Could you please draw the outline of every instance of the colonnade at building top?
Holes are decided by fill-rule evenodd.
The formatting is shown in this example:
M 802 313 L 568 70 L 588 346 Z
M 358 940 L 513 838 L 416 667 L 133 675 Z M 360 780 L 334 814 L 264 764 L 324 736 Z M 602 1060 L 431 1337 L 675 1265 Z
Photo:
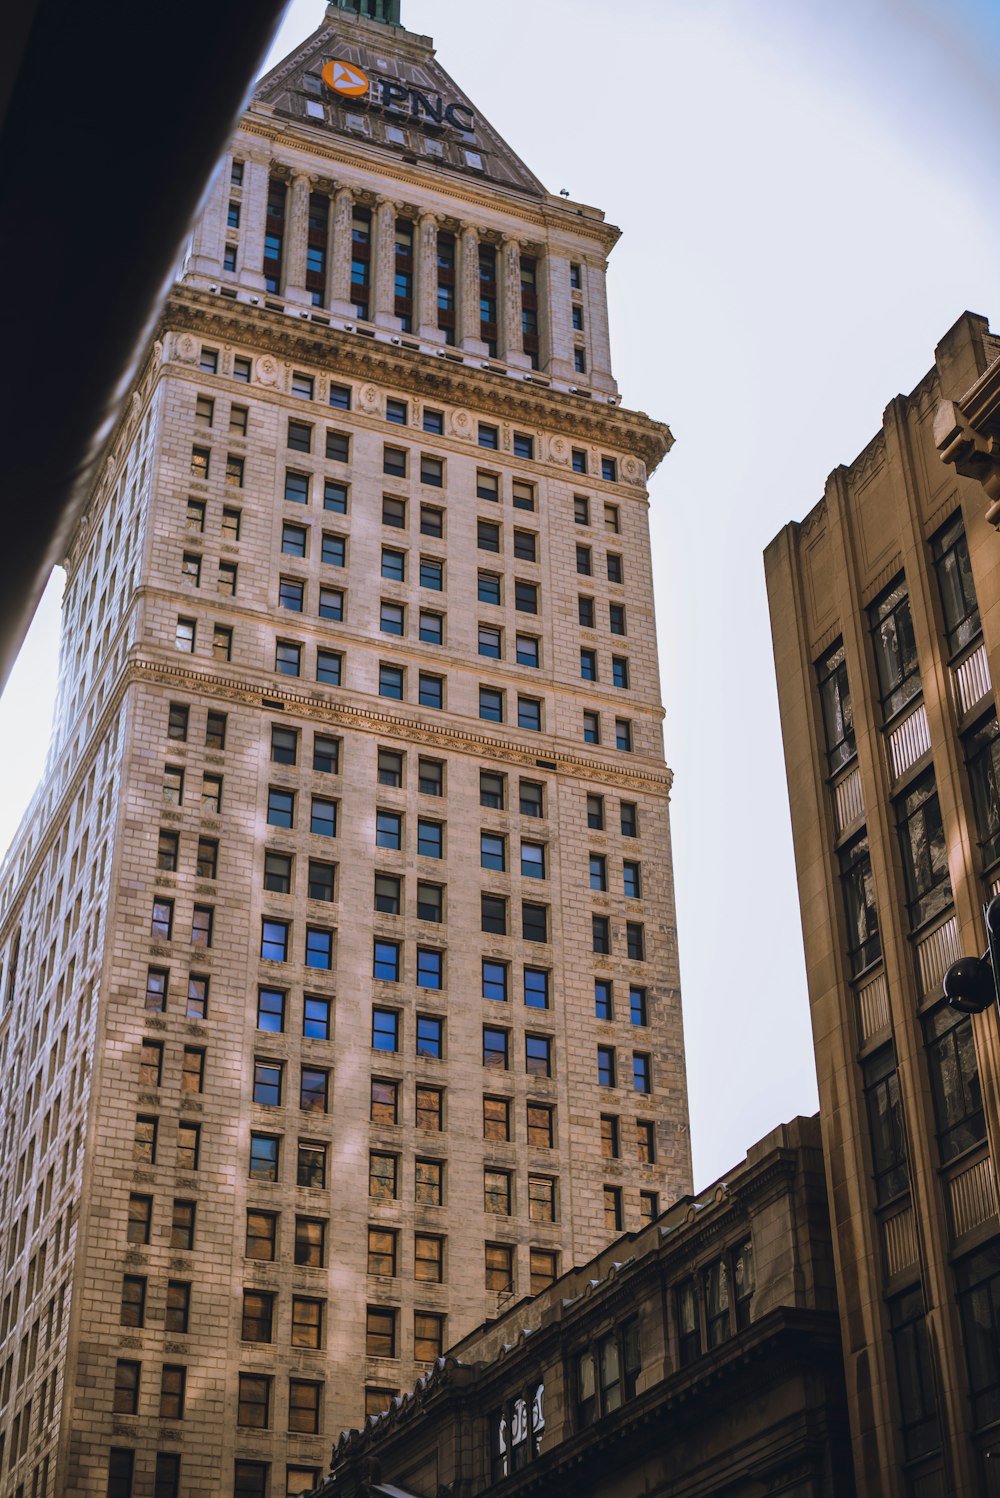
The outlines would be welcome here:
M 514 232 L 470 222 L 446 211 L 449 205 L 423 206 L 341 182 L 261 154 L 237 150 L 221 167 L 195 231 L 183 273 L 193 281 L 236 288 L 241 299 L 279 299 L 345 326 L 359 323 L 527 372 L 536 371 L 562 383 L 617 394 L 610 364 L 604 254 L 596 242 L 551 246 L 546 226 Z

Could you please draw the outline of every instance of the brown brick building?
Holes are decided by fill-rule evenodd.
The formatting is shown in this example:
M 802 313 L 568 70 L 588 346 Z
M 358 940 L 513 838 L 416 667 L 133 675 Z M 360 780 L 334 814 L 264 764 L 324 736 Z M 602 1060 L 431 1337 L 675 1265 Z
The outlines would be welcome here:
M 621 406 L 611 371 L 604 274 L 617 234 L 598 210 L 548 194 L 383 0 L 364 19 L 331 6 L 319 30 L 262 81 L 223 162 L 68 556 L 59 699 L 46 774 L 4 866 L 0 896 L 3 1259 L 0 1289 L 0 1494 L 272 1498 L 309 1491 L 326 1468 L 333 1436 L 410 1385 L 448 1344 L 691 1189 L 671 862 L 645 482 L 670 445 L 668 428 Z
M 654 1224 L 622 1238 L 528 1303 L 519 1304 L 451 1349 L 415 1391 L 365 1428 L 340 1438 L 323 1498 L 418 1498 L 541 1495 L 551 1498 L 611 1498 L 640 1493 L 656 1498 L 694 1498 L 711 1492 L 746 1498 L 781 1492 L 796 1498 L 849 1498 L 853 1491 L 832 1254 L 818 1121 L 800 1118 L 771 1132 L 733 1171 L 698 1196 L 679 1200 Z
M 959 955 L 983 950 L 982 901 L 1000 888 L 1000 813 L 995 682 L 1000 668 L 1000 570 L 988 501 L 996 499 L 995 417 L 999 343 L 982 318 L 965 313 L 940 342 L 932 368 L 912 393 L 888 404 L 880 431 L 854 462 L 831 473 L 821 503 L 768 546 L 766 565 L 814 1032 L 856 1474 L 863 1494 L 979 1495 L 1000 1493 L 1000 1244 L 996 1189 L 1000 1063 L 996 1013 L 964 1018 L 942 1001 L 942 973 Z

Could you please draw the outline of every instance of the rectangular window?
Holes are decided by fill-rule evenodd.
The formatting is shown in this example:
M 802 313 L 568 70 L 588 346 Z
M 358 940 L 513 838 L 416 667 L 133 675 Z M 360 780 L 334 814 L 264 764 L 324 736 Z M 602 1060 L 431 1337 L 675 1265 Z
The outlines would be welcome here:
M 529 1102 L 526 1107 L 526 1120 L 527 1142 L 532 1148 L 552 1149 L 554 1145 L 554 1110 L 549 1105 Z
M 428 1312 L 414 1311 L 414 1341 L 413 1356 L 415 1362 L 433 1362 L 442 1355 L 444 1348 L 444 1331 L 445 1319 L 443 1315 Z
M 394 477 L 405 477 L 407 469 L 407 451 L 385 445 L 383 453 L 383 472 Z
M 972 575 L 967 541 L 961 515 L 957 513 L 932 539 L 932 547 L 945 625 L 946 640 L 949 656 L 955 656 L 980 633 L 980 615 Z
M 537 585 L 524 580 L 515 579 L 515 609 L 520 612 L 528 613 L 534 615 L 538 613 L 538 598 L 539 590 Z
M 514 478 L 512 482 L 512 507 L 525 511 L 532 512 L 536 509 L 535 485 L 525 480 Z
M 932 1352 L 925 1319 L 921 1285 L 916 1286 L 889 1300 L 891 1334 L 895 1359 L 904 1452 L 907 1460 L 914 1460 L 940 1448 L 940 1442 Z
M 270 1402 L 272 1381 L 270 1377 L 253 1374 L 239 1374 L 237 1426 L 266 1430 L 270 1425 Z
M 418 678 L 418 701 L 419 705 L 437 710 L 443 709 L 444 681 L 443 677 L 420 672 Z
M 510 1115 L 510 1104 L 509 1099 L 489 1097 L 483 1097 L 483 1139 L 506 1141 L 511 1140 Z
M 286 469 L 284 485 L 284 498 L 287 503 L 308 504 L 310 478 L 308 474 Z
M 368 1306 L 366 1316 L 366 1330 L 365 1353 L 367 1357 L 394 1358 L 398 1357 L 397 1346 L 397 1320 L 398 1312 L 392 1308 Z
M 511 1216 L 512 1200 L 512 1177 L 509 1171 L 486 1168 L 484 1172 L 484 1210 L 491 1215 Z
M 304 998 L 302 1033 L 304 1037 L 326 1040 L 331 1039 L 331 1023 L 332 1001 L 327 998 L 307 994 Z
M 242 511 L 228 506 L 223 508 L 221 529 L 222 539 L 226 542 L 236 542 L 240 541 Z
M 169 1247 L 190 1250 L 194 1247 L 196 1208 L 196 1202 L 174 1199 L 172 1206 L 172 1214 Z
M 633 1052 L 633 1089 L 637 1092 L 648 1095 L 652 1090 L 651 1058 L 648 1054 Z
M 489 809 L 503 810 L 505 802 L 505 776 L 494 772 L 480 771 L 480 805 Z
M 319 1350 L 323 1345 L 324 1301 L 305 1297 L 293 1296 L 292 1303 L 291 1332 L 291 1346 Z
M 1000 1416 L 1000 1251 L 994 1242 L 964 1259 L 955 1268 L 959 1307 L 975 1429 L 981 1429 L 994 1423 Z
M 395 1053 L 400 1050 L 400 1017 L 397 1011 L 379 1008 L 374 1008 L 372 1014 L 372 1048 L 379 1051 Z
M 653 1164 L 656 1160 L 655 1133 L 655 1124 L 648 1120 L 637 1120 L 636 1124 L 637 1138 L 637 1158 L 641 1164 Z
M 896 802 L 897 825 L 906 884 L 911 929 L 916 929 L 950 904 L 952 896 L 944 832 L 936 789 L 933 770 L 927 770 Z
M 420 757 L 418 761 L 418 793 L 439 797 L 443 796 L 444 784 L 444 766 L 442 762 Z
M 614 1019 L 613 1004 L 613 985 L 610 980 L 596 979 L 594 984 L 595 996 L 595 1014 L 598 1019 L 609 1021 Z
M 312 769 L 317 772 L 339 774 L 340 741 L 316 734 L 314 741 Z
M 482 572 L 478 573 L 478 600 L 483 603 L 498 605 L 501 603 L 501 581 L 499 575 L 491 573 Z
M 648 1025 L 647 992 L 645 988 L 634 985 L 629 988 L 630 1014 L 630 1021 L 632 1025 L 642 1027 Z
M 258 991 L 257 1029 L 268 1032 L 281 1033 L 284 1029 L 285 1004 L 286 996 L 282 990 L 261 987 Z
M 509 1066 L 509 1031 L 490 1026 L 483 1026 L 483 1065 L 495 1069 L 507 1070 Z
M 276 1257 L 277 1229 L 278 1218 L 276 1214 L 248 1209 L 245 1249 L 245 1258 L 266 1262 L 273 1262 Z
M 319 649 L 317 653 L 316 681 L 333 686 L 340 686 L 342 682 L 343 657 L 340 653 Z
M 507 963 L 483 958 L 482 963 L 482 993 L 484 998 L 499 1002 L 508 1002 L 508 986 L 509 968 Z
M 926 1054 L 931 1083 L 940 1159 L 944 1165 L 985 1139 L 985 1121 L 981 1085 L 970 1018 L 954 1012 L 944 1004 L 923 1019 Z
M 620 1139 L 619 1118 L 614 1115 L 602 1114 L 600 1120 L 601 1155 L 606 1158 L 620 1158 Z
M 371 1082 L 370 1099 L 370 1121 L 377 1124 L 395 1126 L 398 1122 L 398 1106 L 399 1084 L 394 1081 L 373 1078 Z
M 400 975 L 400 944 L 396 942 L 390 942 L 375 940 L 374 947 L 373 976 L 380 981 L 389 982 L 398 982 Z
M 872 873 L 867 833 L 863 831 L 839 850 L 840 877 L 847 927 L 848 953 L 852 974 L 859 973 L 881 957 L 881 946 L 874 881 Z
M 606 1232 L 618 1235 L 623 1229 L 622 1191 L 620 1187 L 605 1185 L 603 1191 L 604 1227 Z
M 594 744 L 600 744 L 600 717 L 598 712 L 584 709 L 583 716 L 583 738 L 585 743 Z
M 417 852 L 421 856 L 439 859 L 443 857 L 443 824 L 420 818 L 418 822 L 417 831 Z
M 642 923 L 634 922 L 626 922 L 626 950 L 629 960 L 640 961 L 645 960 L 645 942 L 644 927 Z
M 418 986 L 439 991 L 443 986 L 443 968 L 444 956 L 443 952 L 433 949 L 417 947 L 417 970 L 416 977 Z
M 556 1181 L 550 1177 L 529 1174 L 527 1183 L 528 1193 L 528 1213 L 530 1221 L 553 1222 L 557 1221 L 556 1200 Z
M 541 1009 L 549 1009 L 549 980 L 550 976 L 547 970 L 525 967 L 523 972 L 524 990 L 524 1001 L 526 1006 Z
M 606 1087 L 614 1087 L 616 1083 L 616 1059 L 614 1047 L 597 1046 L 597 1061 L 598 1085 Z
M 325 511 L 338 514 L 346 514 L 348 509 L 348 485 L 341 481 L 330 479 L 325 479 L 323 493 L 323 507 Z
M 517 717 L 518 727 L 527 731 L 540 732 L 542 728 L 542 702 L 537 699 L 518 696 L 517 703 Z
M 481 929 L 488 934 L 507 935 L 507 902 L 505 897 L 491 895 L 484 893 L 481 896 Z
M 443 1130 L 443 1093 L 441 1089 L 418 1084 L 415 1089 L 415 1119 L 417 1129 L 438 1132 Z
M 439 507 L 421 504 L 420 509 L 420 522 L 419 526 L 420 534 L 443 539 L 444 529 L 444 513 Z
M 815 663 L 824 729 L 828 773 L 833 774 L 855 756 L 856 748 L 853 714 L 843 641 L 839 641 Z
M 991 712 L 974 727 L 963 739 L 983 869 L 989 869 L 1000 857 L 1000 735 L 995 712 Z
M 920 691 L 921 684 L 907 588 L 901 574 L 868 609 L 869 625 L 873 644 L 883 717 L 887 721 Z
M 548 942 L 548 906 L 527 902 L 522 902 L 522 938 L 526 941 L 544 943 Z
M 400 582 L 405 581 L 405 575 L 406 553 L 388 548 L 383 547 L 381 553 L 381 576 L 386 579 Z
M 297 1265 L 308 1267 L 323 1267 L 325 1263 L 326 1237 L 326 1220 L 296 1217 L 293 1256 L 293 1262 Z
M 525 1038 L 525 1067 L 528 1075 L 539 1077 L 552 1077 L 552 1042 L 550 1037 L 528 1034 Z
M 394 1229 L 387 1229 L 369 1226 L 368 1235 L 367 1274 L 388 1278 L 396 1278 L 398 1271 L 398 1232 Z
M 626 897 L 632 899 L 640 899 L 642 891 L 641 868 L 639 863 L 625 859 L 623 863 L 623 889 Z
M 266 851 L 264 858 L 264 869 L 263 888 L 269 892 L 287 894 L 291 892 L 292 860 L 290 855 Z
M 630 720 L 615 718 L 615 747 L 620 751 L 629 752 L 633 751 L 633 726 Z
M 324 564 L 340 568 L 344 568 L 346 561 L 346 537 L 323 531 L 321 549 L 321 560 Z
M 610 920 L 608 916 L 592 915 L 591 919 L 592 929 L 592 951 L 601 954 L 610 954 L 611 943 Z
M 306 529 L 296 525 L 284 524 L 282 528 L 282 537 L 281 550 L 283 554 L 303 558 L 306 554 Z

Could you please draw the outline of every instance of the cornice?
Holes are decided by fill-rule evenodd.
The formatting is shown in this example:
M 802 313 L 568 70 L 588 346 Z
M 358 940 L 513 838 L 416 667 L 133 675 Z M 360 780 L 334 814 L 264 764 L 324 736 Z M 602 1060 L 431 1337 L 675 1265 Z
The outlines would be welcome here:
M 283 359 L 320 366 L 362 380 L 377 379 L 417 398 L 431 397 L 484 410 L 522 424 L 557 427 L 561 434 L 635 454 L 651 475 L 674 442 L 669 427 L 640 412 L 589 402 L 556 390 L 390 344 L 311 321 L 300 321 L 265 308 L 227 299 L 189 287 L 174 286 L 163 309 L 154 337 L 161 340 L 171 331 L 189 332 L 231 343 L 244 344 Z
M 261 686 L 236 676 L 198 671 L 167 661 L 139 655 L 132 657 L 130 672 L 139 679 L 205 692 L 264 711 L 280 709 L 277 704 L 317 721 L 381 734 L 392 733 L 415 742 L 497 759 L 537 771 L 540 758 L 554 765 L 556 770 L 568 774 L 577 774 L 615 786 L 669 793 L 673 772 L 638 769 L 618 770 L 601 761 L 567 753 L 545 744 L 532 752 L 511 739 L 461 728 L 453 724 L 437 729 L 421 718 L 343 701 L 328 701 L 317 695 L 291 690 L 273 681 Z

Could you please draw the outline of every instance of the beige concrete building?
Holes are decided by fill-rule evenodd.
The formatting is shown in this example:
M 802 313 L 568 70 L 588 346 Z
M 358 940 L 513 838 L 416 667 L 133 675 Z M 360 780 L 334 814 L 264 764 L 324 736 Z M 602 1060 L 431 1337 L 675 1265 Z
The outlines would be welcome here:
M 651 1226 L 627 1235 L 529 1301 L 522 1302 L 451 1349 L 414 1391 L 361 1430 L 340 1437 L 323 1498 L 418 1498 L 543 1495 L 547 1498 L 694 1498 L 723 1493 L 729 1497 L 850 1498 L 853 1489 L 832 1251 L 818 1119 L 799 1118 L 772 1131 L 738 1166 L 695 1198 L 682 1198 Z
M 668 428 L 621 406 L 611 370 L 604 275 L 617 234 L 598 210 L 548 194 L 384 0 L 368 0 L 369 19 L 331 6 L 316 33 L 261 82 L 218 174 L 68 557 L 58 709 L 45 777 L 4 866 L 0 895 L 3 1281 L 0 1285 L 0 1494 L 274 1498 L 308 1491 L 325 1471 L 335 1434 L 407 1387 L 446 1346 L 691 1188 L 668 810 L 644 485 L 671 443 Z
M 983 319 L 966 312 L 939 343 L 932 368 L 912 393 L 888 404 L 880 431 L 854 462 L 831 473 L 821 503 L 770 543 L 766 565 L 808 974 L 858 1489 L 865 1495 L 983 1495 L 1000 1493 L 1000 1224 L 997 1219 L 996 1160 L 1000 1137 L 1000 1052 L 996 1012 L 963 1018 L 942 1000 L 942 973 L 960 955 L 984 948 L 983 901 L 1000 888 L 1000 814 L 995 683 L 1000 672 L 1000 571 L 989 502 L 996 498 L 991 442 L 1000 342 Z

